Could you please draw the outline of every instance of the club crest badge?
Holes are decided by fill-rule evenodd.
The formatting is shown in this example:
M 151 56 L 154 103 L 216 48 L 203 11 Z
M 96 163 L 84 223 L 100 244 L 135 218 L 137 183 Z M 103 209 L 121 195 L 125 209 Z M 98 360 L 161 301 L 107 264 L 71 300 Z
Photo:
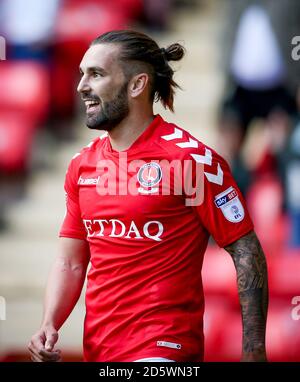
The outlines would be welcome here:
M 231 187 L 226 190 L 215 197 L 215 204 L 217 208 L 220 208 L 225 218 L 229 221 L 235 223 L 242 221 L 245 215 L 244 209 L 242 204 L 235 189 L 236 188 Z
M 137 188 L 139 192 L 145 194 L 150 194 L 154 193 L 158 191 L 158 187 L 154 187 L 161 181 L 162 177 L 162 170 L 159 164 L 155 162 L 151 162 L 143 165 L 139 170 L 137 176 L 138 182 L 140 183 L 141 187 Z

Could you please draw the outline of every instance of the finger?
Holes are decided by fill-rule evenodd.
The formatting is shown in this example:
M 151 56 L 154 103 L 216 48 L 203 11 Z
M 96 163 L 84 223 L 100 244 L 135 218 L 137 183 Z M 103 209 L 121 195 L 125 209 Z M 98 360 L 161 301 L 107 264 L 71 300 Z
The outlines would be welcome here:
M 42 362 L 47 361 L 34 349 L 29 349 L 31 358 L 37 362 Z
M 33 356 L 37 358 L 42 362 L 54 362 L 59 360 L 61 356 L 61 354 L 60 350 L 52 352 L 47 352 L 43 350 L 38 351 L 38 350 L 30 348 L 29 350 L 32 356 Z
M 31 359 L 35 362 L 42 362 L 46 363 L 51 362 L 59 362 L 61 359 L 60 355 L 58 358 L 54 358 L 50 359 L 51 358 L 46 358 L 39 356 L 38 356 L 35 354 L 31 354 Z
M 46 337 L 45 348 L 47 351 L 51 351 L 53 348 L 58 339 L 58 333 L 56 332 L 49 332 L 51 333 L 46 333 Z
M 37 336 L 33 337 L 32 338 L 30 342 L 30 348 L 36 350 L 38 352 L 43 349 L 44 349 L 44 341 L 39 337 L 35 337 Z
M 60 362 L 61 358 L 60 358 L 56 360 L 45 360 L 41 359 L 37 356 L 35 355 L 31 355 L 31 358 L 32 362 Z
M 42 362 L 42 360 L 40 358 L 33 354 L 32 353 L 30 357 L 32 362 Z
M 41 350 L 39 353 L 40 356 L 46 361 L 56 361 L 60 358 L 61 352 L 56 350 L 56 351 L 49 352 L 45 350 Z
M 42 347 L 39 344 L 39 346 L 32 340 L 31 340 L 28 345 L 28 349 L 30 353 L 30 354 L 34 354 L 34 355 L 39 357 L 39 352 Z
M 40 337 L 33 337 L 33 339 L 31 340 L 29 348 L 31 348 L 34 352 L 35 350 L 36 355 L 42 355 L 43 357 L 50 358 L 50 359 L 53 358 L 53 354 L 57 353 L 58 350 L 52 351 L 47 351 L 44 346 L 44 344 Z M 60 350 L 59 351 L 60 353 Z

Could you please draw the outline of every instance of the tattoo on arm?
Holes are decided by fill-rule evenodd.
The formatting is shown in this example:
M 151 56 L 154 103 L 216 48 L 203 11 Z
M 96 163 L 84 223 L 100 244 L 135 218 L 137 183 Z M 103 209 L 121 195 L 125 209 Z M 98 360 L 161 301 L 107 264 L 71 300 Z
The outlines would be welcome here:
M 237 273 L 237 277 L 239 297 L 242 311 L 243 333 L 243 355 L 251 353 L 256 354 L 258 358 L 265 359 L 265 337 L 266 323 L 268 304 L 268 284 L 266 260 L 262 248 L 256 235 L 253 231 L 251 232 L 225 248 L 231 255 L 233 259 Z

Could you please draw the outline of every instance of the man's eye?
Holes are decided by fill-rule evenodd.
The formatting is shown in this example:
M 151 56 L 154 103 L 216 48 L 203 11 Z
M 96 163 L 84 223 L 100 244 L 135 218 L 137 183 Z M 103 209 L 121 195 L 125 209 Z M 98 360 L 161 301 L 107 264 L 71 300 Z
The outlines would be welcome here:
M 102 77 L 102 75 L 101 74 L 97 72 L 93 72 L 92 76 L 95 78 Z

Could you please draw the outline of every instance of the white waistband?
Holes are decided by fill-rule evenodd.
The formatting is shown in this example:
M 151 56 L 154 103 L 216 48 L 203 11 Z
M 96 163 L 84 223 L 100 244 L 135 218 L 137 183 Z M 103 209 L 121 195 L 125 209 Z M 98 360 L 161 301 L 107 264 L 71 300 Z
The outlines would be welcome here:
M 175 362 L 174 360 L 166 359 L 168 358 L 156 357 L 150 357 L 148 358 L 144 358 L 133 361 L 136 362 Z

